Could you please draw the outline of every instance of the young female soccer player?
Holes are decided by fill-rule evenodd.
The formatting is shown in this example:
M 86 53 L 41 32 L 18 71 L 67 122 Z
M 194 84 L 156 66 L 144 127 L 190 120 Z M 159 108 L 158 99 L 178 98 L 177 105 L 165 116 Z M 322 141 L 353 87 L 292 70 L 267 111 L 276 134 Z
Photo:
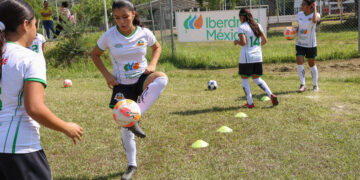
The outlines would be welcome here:
M 132 3 L 125 0 L 113 0 L 112 10 L 116 25 L 103 34 L 98 41 L 92 52 L 92 58 L 95 64 L 106 80 L 109 87 L 113 89 L 110 105 L 112 109 L 119 99 L 119 97 L 130 99 L 138 102 L 141 110 L 141 114 L 144 114 L 148 108 L 152 105 L 162 92 L 167 84 L 168 80 L 167 76 L 161 72 L 156 72 L 156 66 L 161 53 L 161 48 L 155 37 L 149 29 L 141 27 L 139 17 L 136 13 Z M 134 135 L 144 138 L 146 136 L 137 123 L 132 128 L 122 128 L 122 136 L 123 144 L 129 163 L 128 171 L 123 174 L 123 179 L 130 179 L 137 169 L 136 158 L 136 147 Z M 113 64 L 113 74 L 106 69 L 100 57 L 106 49 L 110 50 L 111 59 Z M 149 65 L 146 58 L 147 46 L 152 47 L 152 57 Z
M 298 13 L 298 25 L 297 31 L 298 35 L 296 43 L 296 55 L 297 69 L 300 80 L 300 87 L 297 92 L 303 92 L 306 90 L 305 79 L 304 60 L 304 56 L 307 58 L 311 73 L 313 81 L 313 91 L 319 91 L 318 82 L 318 72 L 317 68 L 315 64 L 315 59 L 317 55 L 316 30 L 316 26 L 320 19 L 320 15 L 321 14 L 317 13 L 316 4 L 315 0 L 303 0 L 302 5 L 302 11 Z
M 267 39 L 260 24 L 256 23 L 252 15 L 248 9 L 241 9 L 239 13 L 240 20 L 242 24 L 238 27 L 238 31 L 240 40 L 235 40 L 233 45 L 240 45 L 241 49 L 239 67 L 239 74 L 241 75 L 241 79 L 244 91 L 247 99 L 247 103 L 242 106 L 248 108 L 253 108 L 254 106 L 250 86 L 248 77 L 252 77 L 254 82 L 262 89 L 266 92 L 271 99 L 274 106 L 279 104 L 278 103 L 277 97 L 273 94 L 268 86 L 265 81 L 259 77 L 263 74 L 262 63 L 262 55 L 261 46 L 267 43 Z
M 0 56 L 1 60 L 0 65 L 0 180 L 24 179 L 37 180 L 39 179 L 52 180 L 50 169 L 45 155 L 40 142 L 39 123 L 49 128 L 62 132 L 71 138 L 75 144 L 82 138 L 82 128 L 74 123 L 67 123 L 57 117 L 48 109 L 44 103 L 44 89 L 46 84 L 45 61 L 43 57 L 27 48 L 31 45 L 36 35 L 36 29 L 33 9 L 23 0 L 4 0 L 0 2 Z

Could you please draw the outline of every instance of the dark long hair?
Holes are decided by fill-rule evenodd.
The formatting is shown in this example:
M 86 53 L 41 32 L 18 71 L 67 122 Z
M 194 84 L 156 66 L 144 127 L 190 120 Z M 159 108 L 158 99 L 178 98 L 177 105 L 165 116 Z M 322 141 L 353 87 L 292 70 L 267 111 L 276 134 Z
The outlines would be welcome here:
M 257 22 L 254 19 L 252 15 L 248 9 L 246 9 L 242 8 L 239 13 L 239 16 L 243 16 L 243 18 L 244 16 L 246 23 L 247 21 L 250 26 L 252 30 L 256 37 L 260 37 L 262 33 Z
M 315 2 L 315 0 L 302 0 L 307 3 L 308 6 Z
M 0 81 L 1 79 L 3 61 L 2 57 L 4 52 L 4 46 L 6 42 L 6 34 L 10 32 L 16 32 L 19 25 L 20 25 L 25 21 L 23 20 L 27 20 L 30 22 L 34 19 L 35 15 L 35 14 L 31 6 L 24 1 L 22 0 L 4 0 L 0 2 L 0 20 L 5 26 L 5 30 L 1 31 L 0 32 L 0 60 L 1 58 L 0 67 Z
M 119 9 L 124 7 L 128 8 L 131 12 L 137 11 L 136 10 L 135 6 L 129 1 L 127 0 L 114 0 L 114 1 L 112 5 L 112 10 L 117 9 Z M 135 16 L 133 20 L 133 25 L 135 26 L 139 26 L 143 27 L 143 25 L 140 19 L 140 15 L 137 13 L 135 13 Z

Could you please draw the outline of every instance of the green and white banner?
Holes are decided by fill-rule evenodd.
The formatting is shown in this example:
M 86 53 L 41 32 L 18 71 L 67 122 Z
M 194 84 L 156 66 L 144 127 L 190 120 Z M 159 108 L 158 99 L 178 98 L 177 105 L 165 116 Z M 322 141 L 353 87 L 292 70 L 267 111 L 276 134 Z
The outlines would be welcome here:
M 232 41 L 238 39 L 237 30 L 238 27 L 241 23 L 239 17 L 239 10 L 231 10 L 227 11 L 213 11 L 191 12 L 176 12 L 176 23 L 178 38 L 179 42 L 186 42 L 209 41 Z M 268 21 L 266 14 L 266 8 L 259 9 L 251 9 L 251 12 L 255 20 L 259 22 L 265 31 L 266 32 Z

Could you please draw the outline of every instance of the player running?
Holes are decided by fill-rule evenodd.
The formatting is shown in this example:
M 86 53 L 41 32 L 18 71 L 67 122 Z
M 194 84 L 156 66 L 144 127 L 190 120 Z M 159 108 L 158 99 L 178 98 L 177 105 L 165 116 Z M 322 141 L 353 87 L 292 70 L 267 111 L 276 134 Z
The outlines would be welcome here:
M 277 97 L 273 94 L 268 86 L 265 81 L 260 78 L 263 74 L 262 63 L 262 55 L 261 46 L 267 43 L 267 39 L 260 24 L 259 24 L 254 20 L 252 15 L 248 9 L 241 9 L 239 13 L 240 20 L 242 24 L 238 27 L 238 31 L 240 40 L 235 40 L 233 45 L 240 45 L 241 47 L 240 57 L 239 64 L 239 73 L 241 76 L 242 85 L 247 99 L 247 103 L 242 106 L 248 108 L 253 108 L 254 106 L 248 77 L 252 77 L 253 81 L 263 90 L 264 90 L 271 99 L 272 103 L 274 106 L 278 105 L 278 101 Z

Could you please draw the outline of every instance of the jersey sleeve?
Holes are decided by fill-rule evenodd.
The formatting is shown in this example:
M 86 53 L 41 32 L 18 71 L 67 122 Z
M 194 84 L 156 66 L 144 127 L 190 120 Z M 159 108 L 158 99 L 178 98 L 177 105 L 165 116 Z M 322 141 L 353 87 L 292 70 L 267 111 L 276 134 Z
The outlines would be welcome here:
M 24 81 L 34 81 L 42 83 L 45 87 L 47 86 L 46 77 L 46 70 L 45 59 L 41 56 L 34 52 L 32 52 L 32 53 L 28 58 L 32 57 L 31 58 L 25 66 Z
M 238 34 L 245 34 L 243 29 L 240 25 L 238 28 Z
M 100 50 L 105 51 L 108 47 L 108 42 L 107 38 L 108 40 L 107 35 L 109 33 L 105 32 L 98 40 L 97 42 L 97 46 Z
M 46 42 L 46 41 L 45 37 L 40 34 L 38 34 L 39 37 L 42 44 Z
M 317 13 L 317 16 L 320 20 L 321 16 L 320 13 Z
M 155 45 L 156 41 L 157 41 L 155 36 L 149 29 L 145 29 L 146 34 L 147 36 L 148 46 L 150 46 L 150 47 Z

